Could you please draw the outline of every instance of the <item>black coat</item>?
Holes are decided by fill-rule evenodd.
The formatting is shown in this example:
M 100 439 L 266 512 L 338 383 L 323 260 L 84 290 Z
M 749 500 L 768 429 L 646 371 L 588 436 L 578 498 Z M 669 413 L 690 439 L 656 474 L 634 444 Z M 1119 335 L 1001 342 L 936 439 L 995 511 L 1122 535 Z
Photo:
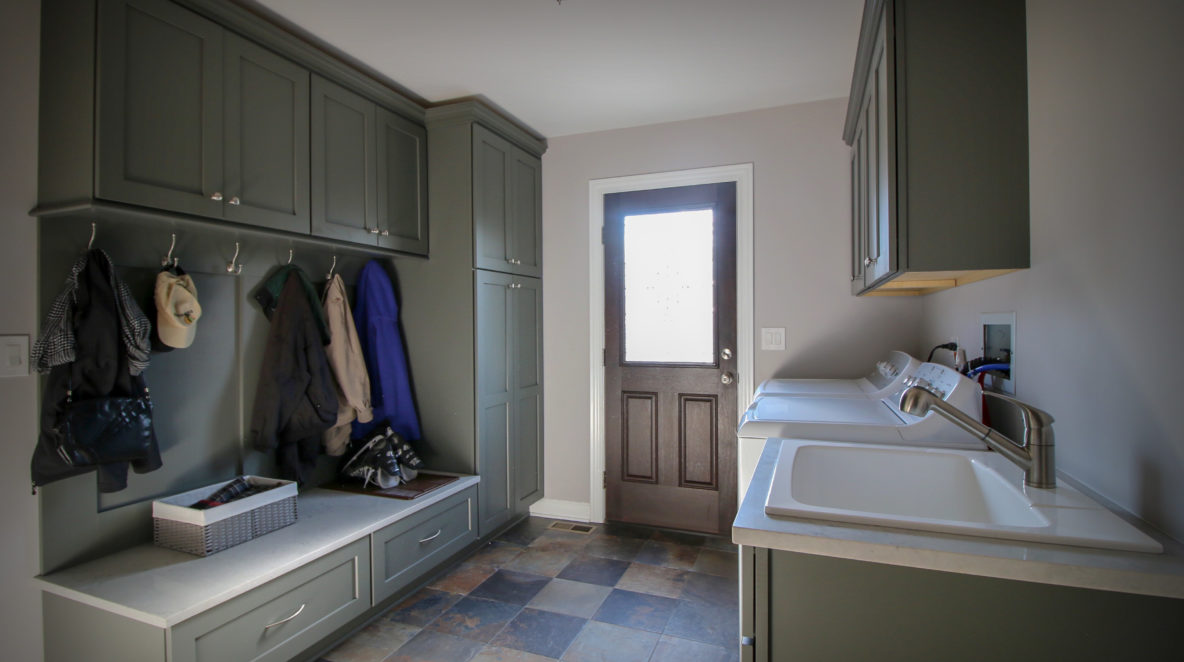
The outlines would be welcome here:
M 336 423 L 338 404 L 333 379 L 314 312 L 304 291 L 302 280 L 306 278 L 301 271 L 291 269 L 281 291 L 271 322 L 256 392 L 248 438 L 253 447 L 261 451 L 276 450 L 277 465 L 284 476 L 302 482 L 307 479 L 320 453 L 322 433 Z
M 31 463 L 32 482 L 36 486 L 95 470 L 94 466 L 74 467 L 64 462 L 55 451 L 63 439 L 62 424 L 68 391 L 72 386 L 74 400 L 106 397 L 137 396 L 144 392 L 145 384 L 142 377 L 131 375 L 128 357 L 121 340 L 120 319 L 114 291 L 103 260 L 89 259 L 79 278 L 73 309 L 73 320 L 75 340 L 75 358 L 73 362 L 52 368 L 48 377 L 42 403 L 40 434 Z M 113 492 L 125 489 L 127 482 L 128 462 L 98 465 L 98 487 L 101 492 Z M 130 463 L 136 473 L 144 473 L 160 468 L 162 464 L 158 446 L 154 440 L 144 457 Z

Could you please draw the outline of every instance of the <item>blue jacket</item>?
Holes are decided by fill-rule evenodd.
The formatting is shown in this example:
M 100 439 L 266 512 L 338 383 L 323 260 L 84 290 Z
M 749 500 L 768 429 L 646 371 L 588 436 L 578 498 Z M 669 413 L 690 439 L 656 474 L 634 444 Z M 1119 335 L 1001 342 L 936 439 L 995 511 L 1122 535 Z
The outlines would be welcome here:
M 361 269 L 356 288 L 356 304 L 353 311 L 354 320 L 370 379 L 373 420 L 367 423 L 353 422 L 352 427 L 352 438 L 361 438 L 378 426 L 388 423 L 396 433 L 409 440 L 421 440 L 421 431 L 415 408 L 405 353 L 398 320 L 399 310 L 390 278 L 379 260 L 372 260 Z

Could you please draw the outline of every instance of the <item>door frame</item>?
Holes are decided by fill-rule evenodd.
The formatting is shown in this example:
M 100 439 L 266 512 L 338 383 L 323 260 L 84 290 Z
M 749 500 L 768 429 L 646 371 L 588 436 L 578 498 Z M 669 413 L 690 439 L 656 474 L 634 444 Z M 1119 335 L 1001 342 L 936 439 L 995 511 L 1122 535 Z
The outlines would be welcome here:
M 744 413 L 751 401 L 753 390 L 754 332 L 753 216 L 753 163 L 731 165 L 590 180 L 589 185 L 589 356 L 591 396 L 589 521 L 601 523 L 605 521 L 606 495 L 603 479 L 606 462 L 605 431 L 605 368 L 604 364 L 605 332 L 605 275 L 603 235 L 604 213 L 604 196 L 611 193 L 716 183 L 734 182 L 736 186 L 736 235 L 737 413 Z

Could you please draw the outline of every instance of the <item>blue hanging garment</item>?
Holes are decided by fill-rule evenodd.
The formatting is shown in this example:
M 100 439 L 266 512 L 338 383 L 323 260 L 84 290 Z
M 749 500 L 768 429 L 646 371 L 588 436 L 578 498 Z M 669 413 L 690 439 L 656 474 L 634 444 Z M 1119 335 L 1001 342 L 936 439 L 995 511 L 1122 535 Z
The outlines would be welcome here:
M 354 320 L 370 379 L 373 419 L 367 423 L 353 422 L 351 436 L 357 440 L 380 425 L 387 424 L 402 437 L 412 441 L 421 439 L 421 430 L 415 409 L 407 364 L 398 318 L 399 310 L 390 278 L 379 260 L 372 260 L 363 267 L 358 278 L 354 311 Z

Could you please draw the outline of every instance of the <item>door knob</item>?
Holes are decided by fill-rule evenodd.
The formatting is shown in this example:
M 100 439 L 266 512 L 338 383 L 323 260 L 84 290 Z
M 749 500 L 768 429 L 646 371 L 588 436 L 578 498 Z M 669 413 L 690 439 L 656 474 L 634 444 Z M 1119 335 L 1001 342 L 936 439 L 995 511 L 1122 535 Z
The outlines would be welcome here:
M 370 229 L 367 231 L 371 234 L 379 234 L 380 230 L 377 226 L 375 227 Z
M 729 372 L 723 372 L 721 376 L 720 380 L 723 385 L 729 385 L 733 383 L 734 379 L 733 375 Z
M 214 192 L 210 197 L 211 200 L 216 201 L 222 201 L 223 199 L 223 194 L 220 192 Z
M 237 206 L 241 205 L 241 201 L 239 197 L 235 196 L 232 196 L 228 202 L 229 202 L 229 204 L 233 206 Z

